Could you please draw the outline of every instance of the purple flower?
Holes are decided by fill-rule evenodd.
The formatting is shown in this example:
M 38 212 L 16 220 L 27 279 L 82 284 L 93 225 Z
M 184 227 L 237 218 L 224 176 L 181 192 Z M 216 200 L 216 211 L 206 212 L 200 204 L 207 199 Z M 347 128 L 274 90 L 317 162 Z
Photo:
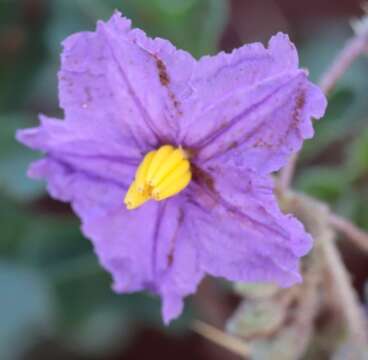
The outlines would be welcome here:
M 112 274 L 115 292 L 132 292 L 146 289 L 161 296 L 165 323 L 176 317 L 182 312 L 184 297 L 194 292 L 205 274 L 223 277 L 231 281 L 276 283 L 283 287 L 302 281 L 298 268 L 299 258 L 310 250 L 313 241 L 295 217 L 281 213 L 273 193 L 273 183 L 269 173 L 280 170 L 292 153 L 300 150 L 303 140 L 313 136 L 311 117 L 320 118 L 324 113 L 326 101 L 320 90 L 308 81 L 306 71 L 299 69 L 296 50 L 286 35 L 279 33 L 271 39 L 267 48 L 258 43 L 243 46 L 229 54 L 221 53 L 214 57 L 206 56 L 197 61 L 188 53 L 177 49 L 165 39 L 149 39 L 141 30 L 131 28 L 131 22 L 117 13 L 107 23 L 99 22 L 96 31 L 78 33 L 65 40 L 59 82 L 60 103 L 65 113 L 64 121 L 41 116 L 41 125 L 36 128 L 18 131 L 17 138 L 24 144 L 45 154 L 43 159 L 30 165 L 29 176 L 46 179 L 51 196 L 62 201 L 69 202 L 82 221 L 82 231 L 92 241 L 102 266 Z

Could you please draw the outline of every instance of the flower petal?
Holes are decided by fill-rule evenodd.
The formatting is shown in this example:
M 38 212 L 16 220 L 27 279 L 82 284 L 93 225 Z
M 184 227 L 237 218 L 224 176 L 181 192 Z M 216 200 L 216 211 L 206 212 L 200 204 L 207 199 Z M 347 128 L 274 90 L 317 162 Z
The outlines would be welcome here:
M 67 119 L 84 122 L 86 126 L 109 127 L 110 131 L 127 134 L 134 139 L 144 153 L 148 150 L 147 146 L 151 148 L 157 146 L 158 142 L 173 142 L 181 112 L 179 100 L 176 95 L 182 93 L 186 78 L 190 75 L 194 60 L 187 52 L 176 50 L 168 41 L 160 39 L 151 40 L 140 29 L 131 30 L 131 22 L 117 13 L 107 23 L 99 22 L 96 31 L 74 34 L 64 41 L 64 51 L 62 55 L 62 68 L 59 75 L 60 83 L 60 100 Z
M 176 234 L 175 245 L 172 250 L 171 257 L 171 266 L 169 266 L 165 275 L 161 280 L 160 292 L 163 298 L 163 317 L 166 324 L 181 314 L 183 306 L 183 298 L 195 292 L 199 283 L 205 275 L 204 270 L 200 268 L 199 258 L 196 246 L 193 246 L 195 237 L 194 239 L 192 232 L 189 210 L 185 204 L 182 208 L 181 226 Z
M 193 106 L 193 121 L 187 120 L 182 128 L 181 141 L 197 153 L 198 162 L 205 162 L 216 157 L 220 162 L 229 161 L 264 174 L 277 170 L 284 164 L 291 153 L 299 150 L 304 139 L 313 136 L 311 117 L 319 118 L 323 115 L 326 105 L 326 101 L 320 90 L 308 81 L 306 72 L 297 68 L 298 61 L 295 48 L 286 35 L 278 34 L 271 39 L 267 50 L 260 44 L 246 45 L 230 54 L 220 54 L 214 57 L 206 57 L 201 59 L 192 79 L 191 86 L 196 89 L 197 106 Z
M 205 190 L 204 184 L 199 183 L 198 189 L 194 191 L 192 204 L 188 211 L 192 225 L 194 242 L 199 256 L 201 269 L 215 276 L 222 276 L 232 281 L 253 282 L 270 282 L 285 286 L 289 286 L 302 280 L 298 270 L 299 258 L 307 253 L 312 245 L 312 240 L 310 235 L 306 233 L 301 223 L 290 215 L 282 214 L 272 193 L 272 183 L 270 179 L 258 176 L 252 171 L 237 170 L 229 167 L 214 166 L 201 178 L 206 178 L 207 185 L 211 183 L 210 187 Z
M 179 196 L 163 203 L 151 202 L 133 212 L 120 208 L 106 216 L 85 221 L 83 225 L 83 232 L 94 242 L 95 250 L 102 264 L 112 275 L 114 279 L 114 290 L 118 292 L 129 292 L 143 290 L 148 290 L 161 296 L 163 301 L 163 306 L 162 310 L 165 323 L 169 322 L 181 313 L 183 306 L 183 297 L 195 291 L 198 283 L 204 274 L 199 271 L 196 252 L 187 240 L 188 232 L 183 226 L 182 200 Z
M 87 171 L 76 170 L 74 167 L 59 160 L 48 157 L 32 163 L 27 174 L 33 178 L 46 180 L 49 194 L 55 199 L 71 203 L 74 211 L 82 218 L 93 218 L 102 214 L 108 214 L 113 209 L 117 207 L 121 207 L 123 202 L 123 197 L 126 191 L 125 184 L 116 179 L 112 179 L 92 174 Z
M 138 149 L 127 139 L 121 139 L 115 142 L 110 137 L 109 141 L 102 136 L 92 127 L 80 126 L 80 123 L 74 123 L 48 118 L 41 115 L 41 123 L 39 127 L 30 129 L 20 130 L 17 133 L 17 139 L 24 144 L 34 149 L 46 153 L 49 158 L 59 162 L 74 169 L 94 177 L 109 179 L 113 179 L 124 184 L 127 186 L 134 176 L 135 169 L 140 160 L 140 154 Z
M 127 211 L 122 202 L 125 189 L 117 183 L 90 176 L 66 166 L 58 161 L 48 158 L 34 163 L 30 170 L 30 176 L 47 179 L 49 192 L 52 197 L 72 204 L 73 210 L 81 217 L 83 233 L 92 241 L 94 248 L 103 267 L 112 274 L 114 285 L 114 290 L 118 292 L 130 292 L 142 290 L 149 290 L 160 295 L 163 301 L 163 316 L 166 324 L 181 313 L 183 306 L 183 297 L 194 292 L 203 275 L 198 266 L 197 254 L 188 238 L 190 232 L 185 221 L 184 201 L 183 197 L 176 197 L 164 202 L 156 202 L 152 201 L 133 211 Z

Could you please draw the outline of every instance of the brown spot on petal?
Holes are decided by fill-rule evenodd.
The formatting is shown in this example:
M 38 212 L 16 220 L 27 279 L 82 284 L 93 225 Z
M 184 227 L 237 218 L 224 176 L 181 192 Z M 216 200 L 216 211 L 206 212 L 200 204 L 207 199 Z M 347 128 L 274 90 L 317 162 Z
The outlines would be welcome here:
M 171 242 L 171 247 L 169 252 L 167 256 L 167 263 L 168 267 L 172 266 L 174 259 L 174 251 L 177 238 L 180 227 L 182 224 L 184 220 L 184 213 L 182 209 L 180 209 L 179 212 L 178 223 L 172 239 Z
M 228 145 L 227 150 L 228 151 L 229 151 L 236 148 L 239 145 L 237 141 L 233 141 Z
M 207 172 L 194 165 L 192 165 L 192 172 L 193 180 L 200 184 L 205 185 L 212 193 L 216 193 L 215 184 L 213 177 Z
M 193 159 L 197 157 L 199 152 L 199 149 L 196 148 L 186 147 L 185 150 L 186 155 L 189 160 Z
M 181 116 L 182 114 L 181 105 L 180 103 L 173 92 L 169 87 L 171 81 L 165 63 L 156 55 L 152 55 L 155 60 L 156 65 L 158 73 L 159 80 L 162 86 L 166 87 L 168 92 L 169 97 L 178 115 Z
M 253 147 L 257 148 L 260 147 L 264 147 L 271 148 L 272 146 L 272 145 L 267 143 L 263 140 L 261 139 L 257 139 L 254 144 Z
M 300 121 L 301 112 L 305 105 L 305 94 L 304 90 L 301 90 L 298 94 L 296 100 L 296 105 L 292 117 L 293 115 L 293 120 L 291 126 L 291 128 L 297 128 L 298 125 Z
M 84 89 L 86 97 L 87 103 L 88 103 L 92 102 L 93 98 L 92 100 L 91 90 L 87 85 Z
M 167 263 L 168 267 L 171 267 L 173 263 L 174 259 L 174 257 L 173 252 L 170 252 L 167 257 Z
M 160 59 L 156 56 L 155 58 L 156 60 L 156 64 L 160 81 L 163 86 L 168 86 L 170 82 L 170 78 L 167 71 L 166 67 L 162 60 Z
M 182 115 L 182 112 L 180 108 L 180 103 L 176 98 L 173 92 L 169 89 L 168 92 L 169 92 L 169 96 L 179 116 Z
M 302 112 L 306 102 L 306 96 L 305 89 L 301 88 L 298 92 L 295 99 L 295 106 L 293 111 L 291 115 L 292 117 L 290 124 L 284 136 L 279 139 L 277 144 L 275 144 L 277 148 L 278 147 L 281 146 L 283 142 L 287 139 L 291 132 L 296 131 L 296 132 L 300 132 L 299 125 L 301 118 Z M 302 134 L 298 134 L 302 138 Z M 293 149 L 289 147 L 290 151 L 291 150 Z

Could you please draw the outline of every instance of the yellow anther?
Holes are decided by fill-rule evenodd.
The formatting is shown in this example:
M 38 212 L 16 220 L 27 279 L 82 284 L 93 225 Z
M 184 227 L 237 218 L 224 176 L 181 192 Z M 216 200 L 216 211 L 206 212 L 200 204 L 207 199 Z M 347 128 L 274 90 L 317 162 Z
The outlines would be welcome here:
M 190 173 L 190 164 L 188 160 L 183 160 L 175 169 L 175 171 L 173 171 L 168 175 L 153 189 L 152 193 L 152 197 L 156 200 L 160 200 L 161 196 L 165 190 L 173 185 L 174 184 L 175 186 L 186 173 Z
M 142 205 L 151 198 L 148 192 L 142 193 L 138 191 L 135 180 L 131 185 L 125 197 L 124 202 L 128 210 L 131 210 L 137 208 Z
M 148 170 L 147 175 L 147 182 L 150 183 L 154 175 L 161 165 L 175 149 L 173 147 L 169 145 L 166 145 L 161 147 L 156 151 Z
M 185 160 L 185 155 L 183 150 L 179 148 L 173 151 L 161 165 L 154 173 L 150 179 L 149 180 L 150 185 L 154 187 L 158 185 L 165 177 L 165 176 L 174 171 L 173 170 L 184 160 Z
M 134 180 L 129 188 L 124 200 L 127 209 L 131 210 L 137 208 L 142 205 L 147 201 L 151 199 L 158 201 L 163 200 L 175 195 L 184 189 L 189 183 L 192 177 L 190 166 L 190 162 L 186 159 L 186 154 L 182 148 L 175 148 L 170 145 L 164 145 L 157 150 L 147 153 L 136 172 Z
M 147 173 L 150 165 L 156 153 L 156 151 L 152 151 L 147 154 L 146 155 L 138 168 L 136 173 L 135 180 L 136 186 L 138 191 L 142 193 L 146 190 L 146 183 Z
M 160 201 L 168 198 L 176 194 L 184 189 L 189 183 L 191 179 L 191 172 L 187 172 L 181 176 L 176 182 L 172 183 L 166 188 L 165 188 L 160 192 L 156 193 L 154 199 L 158 201 Z M 155 193 L 155 189 L 154 188 L 153 193 Z

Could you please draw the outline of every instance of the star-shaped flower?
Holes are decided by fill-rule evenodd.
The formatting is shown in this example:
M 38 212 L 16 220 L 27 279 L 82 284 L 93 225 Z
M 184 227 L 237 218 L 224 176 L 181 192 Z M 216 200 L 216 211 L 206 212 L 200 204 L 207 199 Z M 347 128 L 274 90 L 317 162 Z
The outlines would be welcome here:
M 62 201 L 69 202 L 82 221 L 82 231 L 92 241 L 102 266 L 112 274 L 115 292 L 132 292 L 146 289 L 161 296 L 165 323 L 176 317 L 182 312 L 184 297 L 194 292 L 206 273 L 233 281 L 276 283 L 287 287 L 302 280 L 298 269 L 299 258 L 311 250 L 312 240 L 298 220 L 280 211 L 273 193 L 273 184 L 270 174 L 283 166 L 291 154 L 301 148 L 303 140 L 313 136 L 311 117 L 320 118 L 324 113 L 326 101 L 320 90 L 308 81 L 306 71 L 299 69 L 296 50 L 286 35 L 279 33 L 271 39 L 267 48 L 258 43 L 243 46 L 230 54 L 222 53 L 212 57 L 206 56 L 197 61 L 188 53 L 177 49 L 167 40 L 149 38 L 140 30 L 131 28 L 131 22 L 117 13 L 106 23 L 99 21 L 96 31 L 78 33 L 65 40 L 59 82 L 60 103 L 65 113 L 65 121 L 42 117 L 40 127 L 18 131 L 19 141 L 46 154 L 43 159 L 31 165 L 29 172 L 30 177 L 46 179 L 51 196 Z

